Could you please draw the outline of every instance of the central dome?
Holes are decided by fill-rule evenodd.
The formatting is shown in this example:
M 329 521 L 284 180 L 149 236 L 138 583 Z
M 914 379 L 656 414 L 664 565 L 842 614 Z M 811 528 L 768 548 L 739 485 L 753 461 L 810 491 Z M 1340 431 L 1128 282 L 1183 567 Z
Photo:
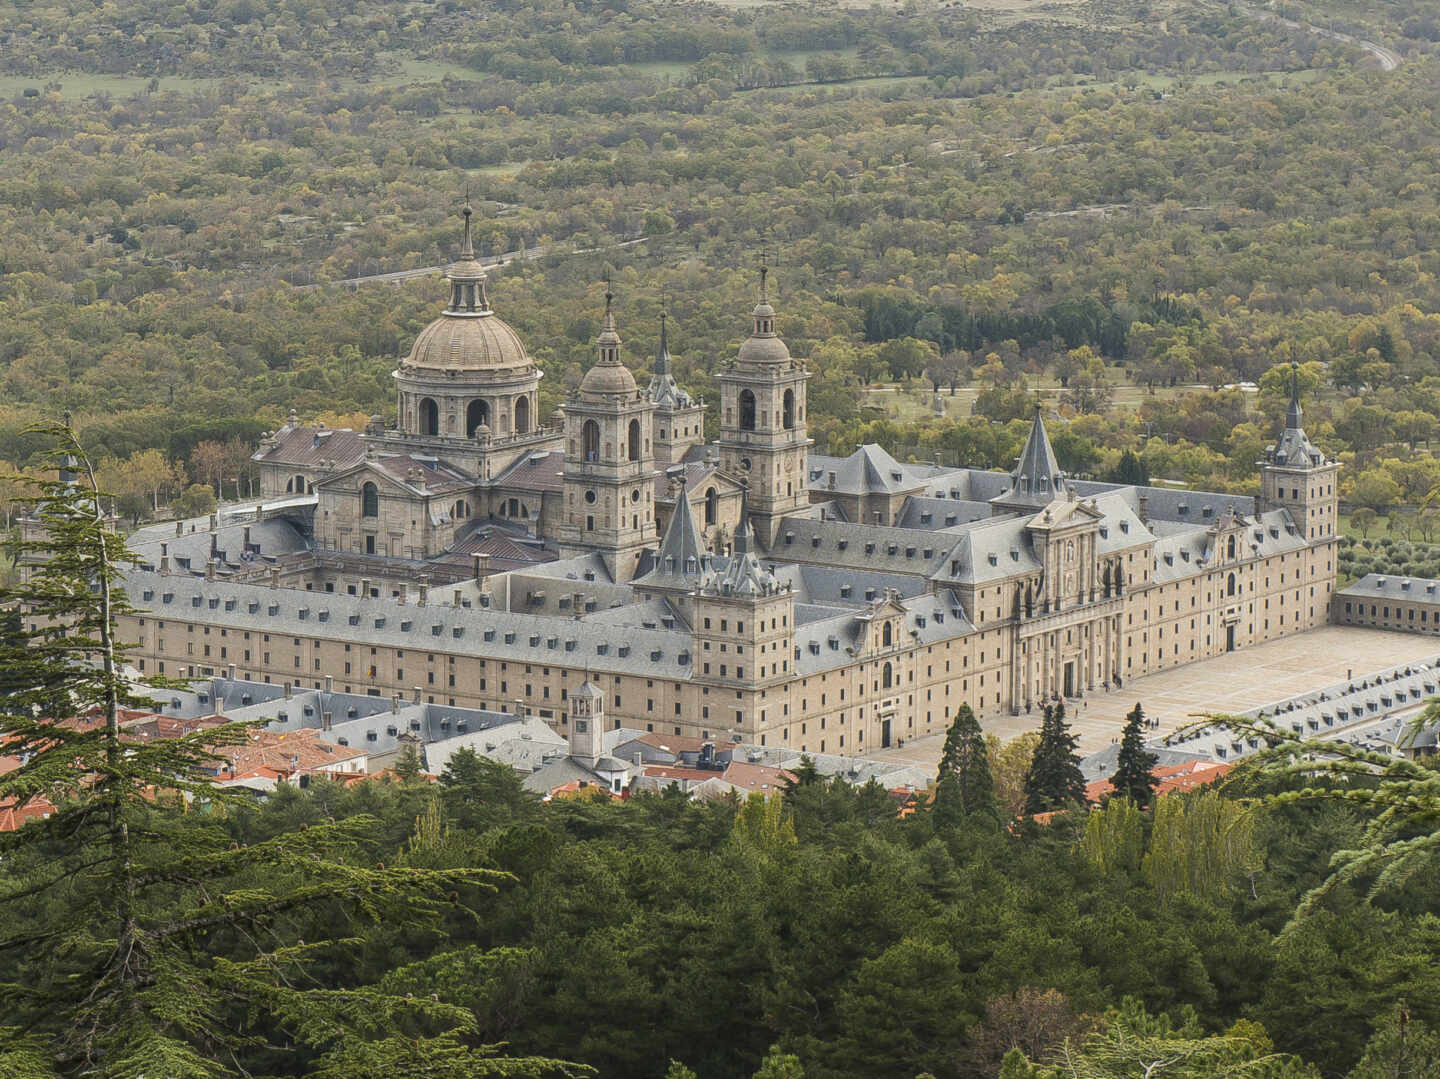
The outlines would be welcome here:
M 403 367 L 435 371 L 462 370 L 502 370 L 527 369 L 533 366 L 517 333 L 506 323 L 490 312 L 461 315 L 443 314 L 420 332 Z

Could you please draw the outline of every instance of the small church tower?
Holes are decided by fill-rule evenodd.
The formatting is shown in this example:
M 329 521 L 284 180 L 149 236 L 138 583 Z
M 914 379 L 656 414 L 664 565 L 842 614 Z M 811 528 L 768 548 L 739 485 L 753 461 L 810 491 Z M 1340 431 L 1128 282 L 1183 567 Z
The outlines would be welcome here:
M 808 508 L 807 465 L 810 441 L 806 435 L 806 382 L 810 376 L 803 364 L 794 360 L 775 330 L 775 312 L 768 299 L 767 268 L 762 263 L 760 301 L 752 311 L 752 333 L 742 345 L 735 360 L 716 375 L 722 394 L 719 448 L 723 470 L 747 482 L 750 522 L 767 548 L 782 517 Z
M 1338 524 L 1338 462 L 1325 457 L 1309 440 L 1302 427 L 1303 415 L 1298 394 L 1298 365 L 1292 363 L 1291 380 L 1291 397 L 1286 414 L 1285 425 L 1276 444 L 1267 450 L 1265 460 L 1261 462 L 1261 511 L 1287 509 L 1304 539 L 1311 542 L 1335 537 Z
M 565 403 L 566 447 L 564 470 L 564 512 L 558 538 L 562 553 L 568 556 L 589 553 L 600 554 L 613 580 L 620 584 L 632 579 L 642 552 L 656 540 L 654 505 L 656 473 L 652 437 L 653 401 L 637 389 L 633 375 L 620 359 L 621 340 L 615 326 L 612 295 L 607 289 L 604 325 L 597 341 L 598 359 Z
M 582 685 L 569 694 L 569 756 L 584 766 L 593 770 L 603 754 L 604 712 L 604 694 L 592 681 L 587 679 Z

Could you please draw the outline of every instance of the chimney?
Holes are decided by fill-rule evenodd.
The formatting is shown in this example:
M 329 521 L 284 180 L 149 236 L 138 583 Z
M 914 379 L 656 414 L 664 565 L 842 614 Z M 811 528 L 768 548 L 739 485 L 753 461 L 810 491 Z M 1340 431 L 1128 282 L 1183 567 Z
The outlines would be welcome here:
M 237 669 L 234 663 L 227 664 L 227 676 L 230 681 L 235 681 Z
M 212 556 L 206 563 L 205 580 L 214 582 L 216 574 L 217 560 Z
M 394 694 L 391 698 L 391 709 L 392 713 L 397 713 L 400 711 L 402 702 L 402 696 L 399 694 Z
M 213 533 L 218 528 L 218 513 L 211 513 L 209 516 L 209 531 Z
M 523 699 L 516 698 L 513 703 L 514 705 L 514 715 L 519 719 L 525 719 L 525 707 Z
M 280 570 L 278 566 L 272 566 L 270 570 L 270 589 L 278 589 L 280 582 Z
M 292 697 L 292 683 L 287 680 L 284 684 L 284 698 L 289 701 Z
M 1258 494 L 1253 497 L 1253 516 L 1259 517 L 1261 513 L 1261 498 Z
M 643 752 L 639 750 L 636 750 L 633 755 L 633 762 L 637 771 L 643 769 Z
M 184 534 L 184 520 L 176 521 L 175 535 L 180 536 Z
M 1148 496 L 1142 492 L 1138 497 L 1138 516 L 1142 524 L 1148 525 L 1149 521 L 1148 510 Z
M 417 605 L 422 607 L 426 605 L 428 597 L 429 579 L 429 575 L 421 575 L 418 588 L 419 588 Z
M 417 704 L 417 705 L 421 703 L 421 687 L 417 685 L 412 687 L 413 699 L 413 703 Z
M 243 528 L 243 546 L 242 550 L 246 552 L 250 551 L 252 543 L 251 527 L 248 525 Z
M 170 565 L 168 551 L 168 543 L 162 542 L 160 546 L 159 573 L 162 575 L 168 575 L 170 571 Z
M 484 577 L 489 575 L 490 571 L 490 564 L 491 556 L 487 553 L 481 553 L 477 552 L 472 556 L 474 575 L 476 581 L 480 581 Z
M 369 598 L 371 589 L 369 578 L 361 578 L 359 585 L 359 595 L 363 598 Z
M 333 725 L 333 712 L 326 710 L 322 712 L 322 730 L 327 732 L 331 730 Z
M 333 684 L 333 676 L 327 675 L 324 678 L 324 692 L 331 695 L 334 691 Z
M 218 546 L 218 536 L 214 531 L 210 535 L 210 557 L 213 559 L 217 557 L 219 549 Z
M 265 521 L 265 511 L 263 503 L 257 503 L 255 514 L 255 519 L 257 523 Z

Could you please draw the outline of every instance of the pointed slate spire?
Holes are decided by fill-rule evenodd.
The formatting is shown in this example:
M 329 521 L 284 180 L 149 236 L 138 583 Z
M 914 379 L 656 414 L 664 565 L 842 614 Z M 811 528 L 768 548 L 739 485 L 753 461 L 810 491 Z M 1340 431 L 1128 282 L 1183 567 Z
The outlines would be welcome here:
M 1044 426 L 1041 406 L 1037 404 L 1034 422 L 1019 460 L 1012 474 L 1012 489 L 1006 500 L 1046 504 L 1065 493 L 1064 475 L 1059 466 Z
M 657 378 L 670 375 L 671 356 L 668 349 L 667 330 L 667 313 L 663 308 L 660 314 L 660 336 L 654 368 L 654 373 Z
M 1286 430 L 1298 430 L 1302 428 L 1303 414 L 1299 399 L 1298 382 L 1298 363 L 1291 363 L 1291 376 L 1290 399 L 1286 415 Z
M 701 565 L 701 557 L 704 552 L 688 498 L 688 488 L 683 484 L 676 498 L 675 509 L 669 521 L 658 552 L 658 572 L 665 574 L 675 574 L 686 575 L 698 573 Z

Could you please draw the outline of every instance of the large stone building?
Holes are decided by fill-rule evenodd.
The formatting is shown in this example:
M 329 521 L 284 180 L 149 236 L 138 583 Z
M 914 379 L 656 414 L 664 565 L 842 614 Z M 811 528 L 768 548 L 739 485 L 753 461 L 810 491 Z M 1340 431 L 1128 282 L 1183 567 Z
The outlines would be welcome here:
M 127 579 L 138 614 L 122 626 L 149 674 L 206 675 L 235 664 L 243 678 L 312 686 L 330 675 L 350 693 L 419 695 L 436 704 L 537 713 L 564 733 L 569 695 L 588 681 L 602 691 L 607 723 L 670 734 L 850 754 L 942 730 L 963 701 L 983 717 L 1034 710 L 1046 700 L 1112 690 L 1127 680 L 1325 623 L 1336 578 L 1336 468 L 1306 438 L 1297 401 L 1261 469 L 1261 497 L 1076 481 L 1061 472 L 1038 412 L 1023 453 L 1010 473 L 899 463 L 875 445 L 840 460 L 808 452 L 805 369 L 781 341 L 763 276 L 750 334 L 716 376 L 722 389 L 718 443 L 702 438 L 703 407 L 675 383 L 664 338 L 650 387 L 642 391 L 621 359 L 616 315 L 608 298 L 596 362 L 547 428 L 536 414 L 537 371 L 520 340 L 491 310 L 469 242 L 468 218 L 462 258 L 450 268 L 451 302 L 396 369 L 399 427 L 388 431 L 376 420 L 363 435 L 288 425 L 259 451 L 268 505 L 256 519 L 135 537 L 145 566 Z

